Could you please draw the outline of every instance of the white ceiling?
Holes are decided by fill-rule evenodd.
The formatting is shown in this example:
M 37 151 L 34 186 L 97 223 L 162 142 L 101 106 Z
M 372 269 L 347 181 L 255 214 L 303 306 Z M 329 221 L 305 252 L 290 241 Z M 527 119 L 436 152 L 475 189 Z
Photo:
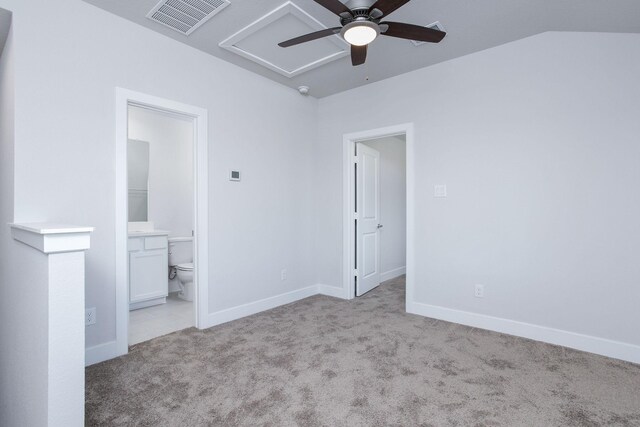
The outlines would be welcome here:
M 269 62 L 277 62 L 289 70 L 327 56 L 337 46 L 326 40 L 314 41 L 288 48 L 276 48 L 270 44 L 300 35 L 305 26 L 301 21 L 285 16 L 243 40 L 243 48 L 252 49 L 249 55 L 241 56 L 218 45 L 220 43 L 282 6 L 287 0 L 230 0 L 230 5 L 187 37 L 146 18 L 146 14 L 157 4 L 158 0 L 84 0 L 87 2 L 215 56 L 293 88 L 303 85 L 309 86 L 311 96 L 323 97 L 451 59 L 547 31 L 640 32 L 640 0 L 413 0 L 389 16 L 389 20 L 425 25 L 439 20 L 447 30 L 447 37 L 439 44 L 423 44 L 417 47 L 408 41 L 389 37 L 380 37 L 370 46 L 366 64 L 354 68 L 347 54 L 301 73 L 281 73 L 246 58 L 253 55 L 267 58 Z M 338 18 L 312 0 L 291 0 L 325 27 L 339 26 Z

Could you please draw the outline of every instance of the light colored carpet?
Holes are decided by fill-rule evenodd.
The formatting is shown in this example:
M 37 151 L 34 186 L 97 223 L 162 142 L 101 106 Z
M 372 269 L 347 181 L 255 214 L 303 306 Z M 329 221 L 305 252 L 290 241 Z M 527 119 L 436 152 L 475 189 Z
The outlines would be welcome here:
M 404 279 L 388 282 L 353 302 L 317 296 L 203 331 L 192 328 L 133 346 L 129 355 L 86 368 L 86 425 L 198 426 L 202 425 L 349 426 L 640 426 L 640 366 L 506 335 L 466 327 L 404 313 Z

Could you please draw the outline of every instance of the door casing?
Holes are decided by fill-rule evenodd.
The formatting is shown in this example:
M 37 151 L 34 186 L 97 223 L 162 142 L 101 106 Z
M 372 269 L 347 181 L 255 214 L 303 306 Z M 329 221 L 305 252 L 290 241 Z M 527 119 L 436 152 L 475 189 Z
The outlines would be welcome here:
M 196 327 L 201 328 L 207 323 L 209 271 L 208 204 L 209 193 L 208 186 L 209 167 L 208 150 L 208 111 L 202 108 L 118 87 L 116 91 L 116 183 L 115 219 L 116 257 L 116 336 L 113 345 L 104 346 L 104 351 L 86 362 L 95 363 L 128 353 L 129 300 L 127 233 L 127 152 L 128 130 L 128 107 L 132 105 L 193 118 L 194 127 L 193 152 L 194 164 L 194 263 L 195 267 L 194 284 L 196 291 L 194 301 Z
M 355 299 L 355 228 L 354 223 L 355 201 L 355 184 L 354 161 L 356 143 L 369 140 L 400 135 L 406 135 L 406 206 L 407 210 L 406 247 L 406 303 L 414 300 L 414 268 L 415 264 L 414 253 L 414 198 L 415 194 L 414 185 L 414 151 L 415 139 L 413 122 L 385 127 L 345 134 L 343 138 L 343 282 L 342 286 L 343 298 L 348 299 Z

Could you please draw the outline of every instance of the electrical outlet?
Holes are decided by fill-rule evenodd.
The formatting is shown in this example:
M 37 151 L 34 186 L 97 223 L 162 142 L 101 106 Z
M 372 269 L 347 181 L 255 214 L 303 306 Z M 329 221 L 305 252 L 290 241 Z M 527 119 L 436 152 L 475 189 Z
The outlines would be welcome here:
M 479 298 L 483 298 L 484 296 L 484 285 L 480 284 L 476 284 L 475 287 L 475 297 Z
M 85 309 L 85 326 L 87 326 L 92 325 L 96 323 L 96 308 L 92 307 L 90 308 Z
M 284 281 L 287 279 L 287 271 L 286 269 L 282 269 L 281 272 L 281 280 Z

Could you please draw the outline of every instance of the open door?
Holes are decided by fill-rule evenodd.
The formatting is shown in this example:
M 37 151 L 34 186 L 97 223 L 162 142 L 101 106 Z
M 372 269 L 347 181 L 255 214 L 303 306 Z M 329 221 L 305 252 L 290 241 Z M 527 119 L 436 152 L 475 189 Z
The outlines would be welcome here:
M 362 144 L 356 144 L 357 155 L 356 178 L 356 296 L 360 296 L 380 285 L 380 246 L 379 232 L 382 227 L 380 223 L 380 202 L 379 171 L 380 155 L 378 151 Z

